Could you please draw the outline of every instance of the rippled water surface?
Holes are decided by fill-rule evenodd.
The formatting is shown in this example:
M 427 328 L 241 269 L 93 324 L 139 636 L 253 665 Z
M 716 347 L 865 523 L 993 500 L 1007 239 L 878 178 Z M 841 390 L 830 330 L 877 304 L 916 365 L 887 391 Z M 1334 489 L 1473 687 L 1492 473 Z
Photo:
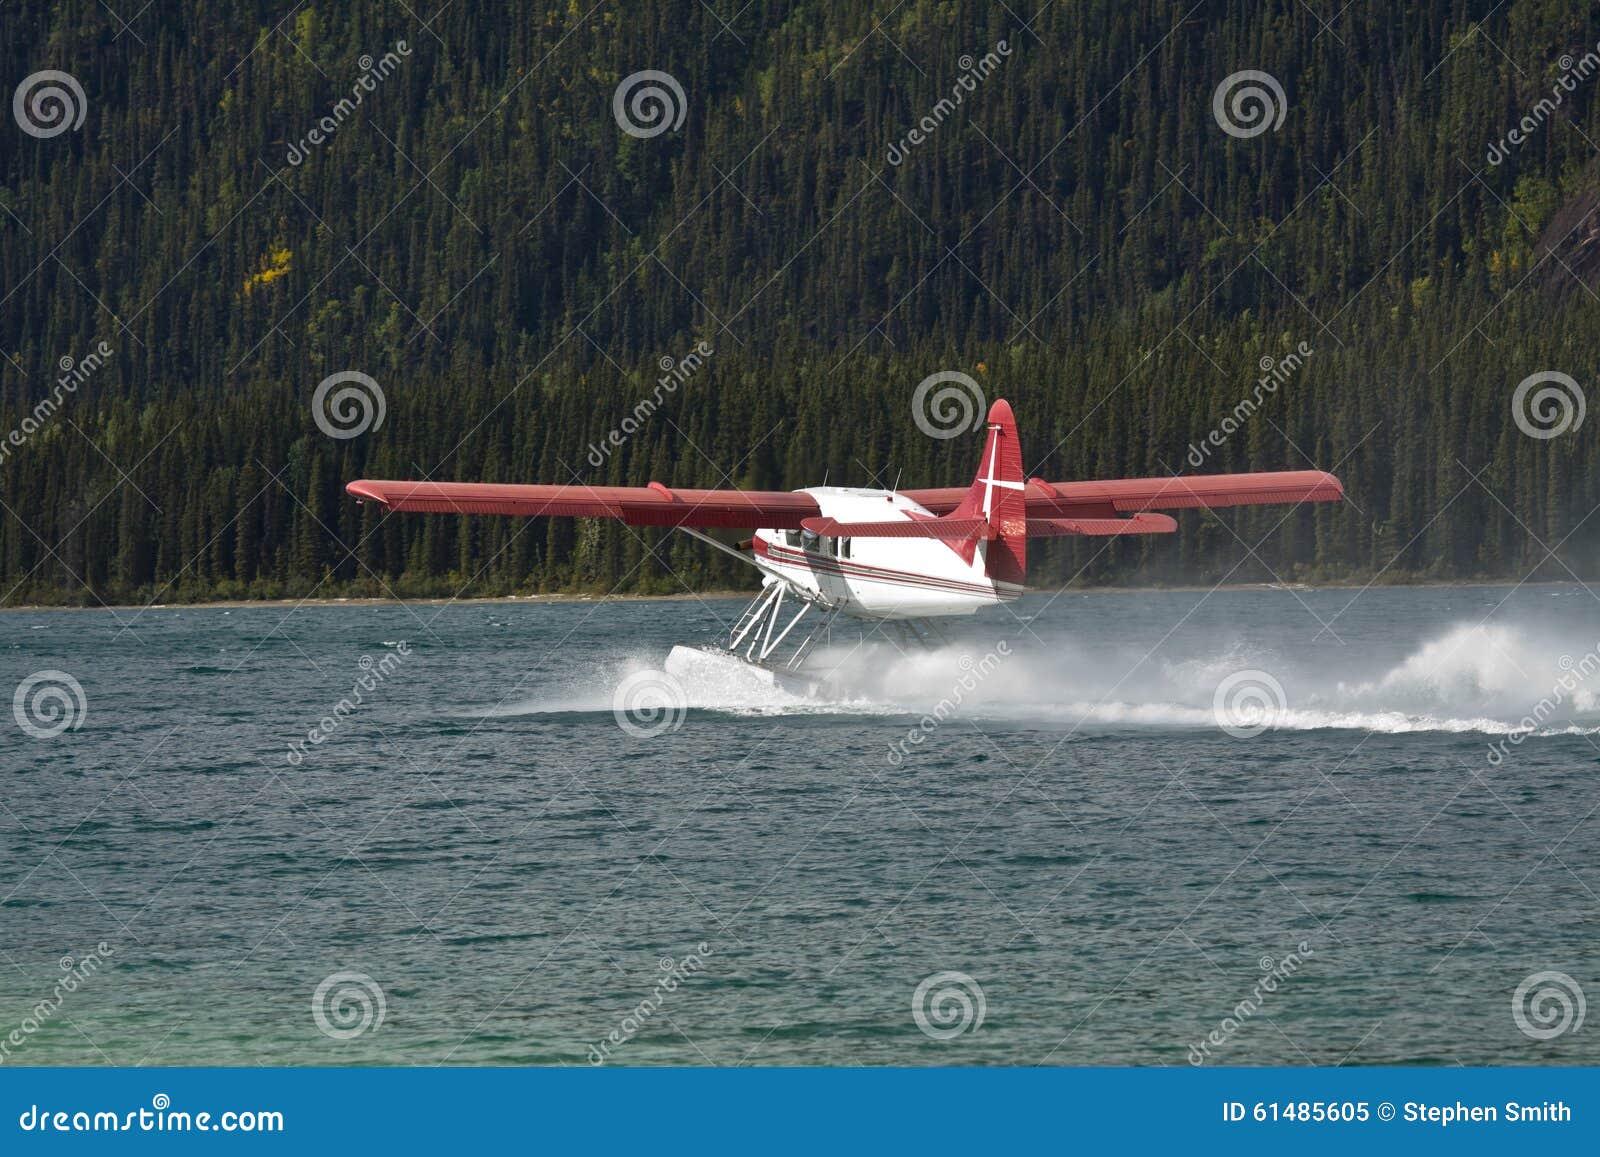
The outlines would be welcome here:
M 7 716 L 0 739 L 0 1035 L 19 1029 L 4 1063 L 589 1063 L 603 1042 L 614 1064 L 1185 1064 L 1209 1032 L 1213 1063 L 1600 1063 L 1600 1024 L 1537 1041 L 1519 1028 L 1513 994 L 1534 973 L 1559 971 L 1600 998 L 1599 660 L 1600 599 L 1578 586 L 1384 590 L 1255 590 L 1035 596 L 959 625 L 949 648 L 916 655 L 837 631 L 824 657 L 843 679 L 835 697 L 817 703 L 730 682 L 686 686 L 658 735 L 633 735 L 612 715 L 614 689 L 679 643 L 709 641 L 742 607 L 730 600 L 23 612 L 0 614 L 0 690 L 47 670 L 71 674 L 84 690 L 77 729 L 34 739 Z M 369 667 L 379 673 L 353 713 L 335 711 Z M 103 943 L 105 963 L 62 990 L 64 957 L 78 974 Z M 327 739 L 290 753 L 327 716 Z

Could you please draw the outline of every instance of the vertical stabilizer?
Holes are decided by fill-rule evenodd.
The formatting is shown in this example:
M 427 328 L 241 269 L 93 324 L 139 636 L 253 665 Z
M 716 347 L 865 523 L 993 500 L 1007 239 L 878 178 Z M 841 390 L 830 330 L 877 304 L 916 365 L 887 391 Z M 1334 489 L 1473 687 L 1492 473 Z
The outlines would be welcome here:
M 965 555 L 983 552 L 988 577 L 997 582 L 1023 585 L 1026 571 L 1027 514 L 1022 459 L 1015 421 L 1008 402 L 997 399 L 990 408 L 987 419 L 987 437 L 979 467 L 965 501 L 948 516 L 954 518 L 984 517 L 988 532 L 966 545 Z

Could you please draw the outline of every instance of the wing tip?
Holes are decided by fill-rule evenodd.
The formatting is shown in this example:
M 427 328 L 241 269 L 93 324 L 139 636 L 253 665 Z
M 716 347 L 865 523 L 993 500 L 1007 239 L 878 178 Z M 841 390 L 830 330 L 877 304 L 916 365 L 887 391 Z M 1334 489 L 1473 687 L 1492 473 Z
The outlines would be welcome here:
M 350 481 L 346 487 L 346 492 L 360 501 L 372 501 L 387 506 L 388 501 L 380 483 L 365 479 Z

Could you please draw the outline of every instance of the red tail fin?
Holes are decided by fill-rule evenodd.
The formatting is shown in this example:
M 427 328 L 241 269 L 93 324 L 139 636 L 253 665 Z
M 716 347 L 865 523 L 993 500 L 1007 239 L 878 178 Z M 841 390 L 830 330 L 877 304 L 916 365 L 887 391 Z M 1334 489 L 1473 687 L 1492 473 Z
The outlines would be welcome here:
M 990 408 L 987 420 L 987 438 L 980 464 L 965 501 L 946 518 L 984 518 L 987 529 L 968 545 L 966 555 L 969 560 L 981 541 L 984 545 L 987 575 L 993 580 L 1021 585 L 1025 581 L 1026 565 L 1027 516 L 1022 459 L 1014 417 L 1007 401 L 997 400 Z

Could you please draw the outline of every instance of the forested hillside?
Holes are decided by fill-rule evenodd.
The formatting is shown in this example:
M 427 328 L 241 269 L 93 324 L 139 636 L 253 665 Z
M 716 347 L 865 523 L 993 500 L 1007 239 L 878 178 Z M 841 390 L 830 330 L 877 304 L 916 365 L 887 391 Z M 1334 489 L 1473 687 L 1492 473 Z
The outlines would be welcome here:
M 5 603 L 370 593 L 482 594 L 567 589 L 665 591 L 748 583 L 735 562 L 682 538 L 583 523 L 386 515 L 343 494 L 353 477 L 704 485 L 953 484 L 971 477 L 980 437 L 929 438 L 913 420 L 912 393 L 930 373 L 959 370 L 1017 410 L 1029 473 L 1056 479 L 1318 466 L 1343 477 L 1349 504 L 1184 514 L 1178 535 L 1033 547 L 1033 583 L 1594 576 L 1600 572 L 1600 449 L 1595 420 L 1534 438 L 1514 421 L 1514 392 L 1531 374 L 1563 373 L 1588 390 L 1600 365 L 1600 104 L 1600 5 L 1576 0 L 993 0 L 748 0 L 617 3 L 164 2 L 12 1 L 0 9 L 0 65 L 10 115 L 0 126 L 0 583 Z M 385 401 L 382 423 L 352 438 L 329 437 L 312 412 L 318 384 L 344 370 L 371 376 Z M 662 131 L 625 131 L 618 85 L 642 69 L 666 72 L 683 92 Z M 17 89 L 44 69 L 67 73 L 81 89 L 82 125 L 51 133 Z M 714 351 L 612 453 L 593 452 L 699 341 Z M 1217 89 L 1245 69 L 1267 74 L 1265 125 Z

